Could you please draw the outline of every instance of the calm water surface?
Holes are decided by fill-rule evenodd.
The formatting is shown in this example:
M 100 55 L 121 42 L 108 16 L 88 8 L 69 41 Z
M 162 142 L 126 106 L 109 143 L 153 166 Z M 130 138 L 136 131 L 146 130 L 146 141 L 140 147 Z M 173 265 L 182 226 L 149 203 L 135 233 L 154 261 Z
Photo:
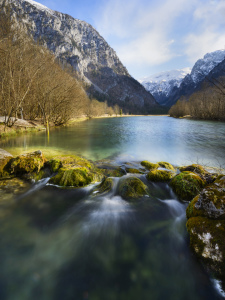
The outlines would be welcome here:
M 114 178 L 114 189 L 109 193 L 98 197 L 92 194 L 93 185 L 83 189 L 63 189 L 47 185 L 48 178 L 33 184 L 27 192 L 10 201 L 0 201 L 0 300 L 88 300 L 162 300 L 216 300 L 223 299 L 215 288 L 210 276 L 196 260 L 190 251 L 188 237 L 185 226 L 186 219 L 185 214 L 186 205 L 180 202 L 167 184 L 147 182 L 145 176 L 141 174 L 141 179 L 147 184 L 151 192 L 151 197 L 145 197 L 136 205 L 130 204 L 117 195 L 118 179 Z M 132 118 L 100 119 L 81 123 L 69 128 L 51 131 L 49 142 L 44 133 L 3 141 L 1 147 L 13 152 L 32 149 L 60 149 L 69 153 L 79 153 L 91 159 L 113 158 L 117 161 L 128 161 L 143 159 L 154 161 L 164 160 L 177 164 L 200 160 L 211 165 L 224 164 L 224 124 L 218 123 L 177 120 L 165 117 L 146 117 Z
M 181 165 L 197 162 L 210 166 L 225 166 L 225 123 L 206 121 L 199 121 L 183 119 L 176 119 L 168 117 L 157 117 L 135 117 L 121 118 L 99 119 L 92 120 L 79 123 L 72 127 L 62 128 L 51 132 L 49 141 L 45 133 L 22 136 L 0 142 L 0 146 L 11 152 L 16 151 L 19 153 L 23 150 L 36 149 L 62 150 L 83 155 L 92 160 L 97 160 L 110 157 L 118 161 L 131 160 L 143 160 L 147 159 L 153 162 L 162 161 L 167 161 L 173 164 Z

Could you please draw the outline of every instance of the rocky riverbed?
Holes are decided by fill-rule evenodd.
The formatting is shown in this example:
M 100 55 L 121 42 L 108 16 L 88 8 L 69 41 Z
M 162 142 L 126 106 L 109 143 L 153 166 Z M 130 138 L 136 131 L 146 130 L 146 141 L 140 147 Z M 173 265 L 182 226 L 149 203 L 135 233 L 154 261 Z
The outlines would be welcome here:
M 46 178 L 46 182 L 51 185 L 70 189 L 77 188 L 82 188 L 94 183 L 97 183 L 90 191 L 95 199 L 94 195 L 102 195 L 110 192 L 113 188 L 113 181 L 117 180 L 118 182 L 116 194 L 133 205 L 147 198 L 151 201 L 152 194 L 146 182 L 167 182 L 173 190 L 181 202 L 189 202 L 186 213 L 187 217 L 187 227 L 190 237 L 190 246 L 198 259 L 202 262 L 206 269 L 210 273 L 222 290 L 225 290 L 225 244 L 224 240 L 225 228 L 225 175 L 210 171 L 199 165 L 195 164 L 187 166 L 178 167 L 165 162 L 152 163 L 147 161 L 128 163 L 117 165 L 109 160 L 105 160 L 94 162 L 78 156 L 56 156 L 47 159 L 40 150 L 15 157 L 0 148 L 0 192 L 1 198 L 0 217 L 4 208 L 4 204 L 11 201 L 13 206 L 13 197 L 29 190 L 33 183 Z M 42 204 L 38 203 L 38 207 Z

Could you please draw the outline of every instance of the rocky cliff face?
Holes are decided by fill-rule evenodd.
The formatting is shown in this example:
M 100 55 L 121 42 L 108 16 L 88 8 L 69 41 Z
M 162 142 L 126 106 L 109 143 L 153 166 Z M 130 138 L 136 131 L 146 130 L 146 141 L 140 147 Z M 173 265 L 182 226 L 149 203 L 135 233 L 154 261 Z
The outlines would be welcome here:
M 68 15 L 48 9 L 48 8 L 32 0 L 6 0 L 10 4 L 17 19 L 21 22 L 26 25 L 27 31 L 31 33 L 35 40 L 42 40 L 47 47 L 62 61 L 69 63 L 77 73 L 87 84 L 89 93 L 101 100 L 107 100 L 111 104 L 117 104 L 132 112 L 150 112 L 159 106 L 151 94 L 146 91 L 139 83 L 130 76 L 128 72 L 119 59 L 115 52 L 91 25 L 81 20 L 75 19 Z

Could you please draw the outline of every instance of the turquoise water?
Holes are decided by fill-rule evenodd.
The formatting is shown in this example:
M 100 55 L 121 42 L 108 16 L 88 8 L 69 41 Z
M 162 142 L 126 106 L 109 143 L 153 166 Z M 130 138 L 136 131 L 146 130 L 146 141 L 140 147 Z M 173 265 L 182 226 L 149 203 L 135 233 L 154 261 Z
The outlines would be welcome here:
M 186 219 L 185 213 L 186 204 L 180 202 L 167 183 L 148 183 L 144 175 L 138 175 L 148 187 L 152 196 L 142 198 L 137 205 L 130 204 L 117 195 L 118 179 L 114 179 L 114 189 L 106 195 L 95 196 L 91 193 L 93 186 L 80 189 L 63 189 L 48 185 L 48 178 L 32 184 L 27 192 L 8 201 L 0 202 L 0 300 L 148 300 L 218 300 L 223 299 L 216 289 L 210 276 L 189 249 L 189 238 L 185 227 Z M 148 159 L 153 162 L 165 160 L 175 164 L 184 164 L 198 161 L 211 166 L 224 165 L 224 134 L 225 124 L 220 123 L 179 120 L 166 117 L 128 117 L 130 118 L 98 119 L 80 123 L 75 126 L 51 131 L 49 140 L 45 133 L 22 136 L 2 141 L 0 147 L 12 152 L 32 149 L 59 150 L 83 155 L 94 160 L 108 158 L 120 162 Z
M 183 119 L 176 119 L 168 117 L 132 117 L 122 118 L 96 119 L 79 123 L 72 127 L 57 129 L 51 131 L 49 141 L 45 132 L 31 135 L 17 137 L 0 143 L 0 147 L 7 149 L 9 151 L 17 148 L 22 151 L 30 148 L 60 150 L 80 154 L 92 160 L 97 160 L 107 158 L 112 158 L 118 161 L 145 160 L 147 159 L 153 162 L 162 161 L 167 161 L 173 164 L 179 165 L 183 165 L 197 162 L 209 166 L 225 166 L 225 123 L 205 121 L 199 121 Z

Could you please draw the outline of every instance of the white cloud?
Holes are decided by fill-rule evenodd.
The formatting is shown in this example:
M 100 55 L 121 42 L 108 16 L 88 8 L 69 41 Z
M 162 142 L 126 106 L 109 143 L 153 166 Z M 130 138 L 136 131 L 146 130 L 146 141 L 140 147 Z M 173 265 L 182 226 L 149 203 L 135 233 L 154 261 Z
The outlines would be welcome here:
M 168 61 L 178 54 L 173 52 L 171 46 L 174 44 L 173 31 L 175 25 L 176 18 L 190 10 L 196 2 L 198 0 L 174 0 L 144 1 L 132 0 L 128 1 L 124 0 L 109 0 L 107 4 L 98 16 L 97 27 L 101 34 L 107 39 L 114 39 L 114 45 L 121 60 L 127 65 L 134 63 L 141 65 L 154 65 L 161 64 Z
M 216 0 L 214 1 L 208 1 L 204 2 L 204 5 L 201 1 L 198 6 L 193 13 L 193 20 L 196 24 L 196 32 L 192 32 L 187 35 L 184 40 L 186 46 L 185 53 L 188 57 L 190 62 L 194 63 L 198 59 L 208 52 L 210 52 L 221 49 L 225 49 L 225 0 Z

